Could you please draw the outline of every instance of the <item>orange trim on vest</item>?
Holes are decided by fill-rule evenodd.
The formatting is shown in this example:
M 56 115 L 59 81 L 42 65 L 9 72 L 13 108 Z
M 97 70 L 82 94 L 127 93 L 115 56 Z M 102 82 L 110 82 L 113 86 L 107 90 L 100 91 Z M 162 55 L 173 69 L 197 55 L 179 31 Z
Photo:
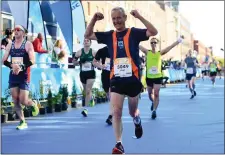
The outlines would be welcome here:
M 130 58 L 132 66 L 132 70 L 134 74 L 138 79 L 139 77 L 138 72 L 138 68 L 135 64 L 130 54 L 129 45 L 129 38 L 131 30 L 130 28 L 129 28 L 126 34 L 123 39 L 125 48 L 125 51 L 128 58 Z M 117 54 L 117 42 L 116 31 L 114 31 L 112 35 L 113 45 L 113 62 L 116 58 Z M 110 73 L 110 80 L 113 77 L 114 73 L 114 64 L 113 66 Z

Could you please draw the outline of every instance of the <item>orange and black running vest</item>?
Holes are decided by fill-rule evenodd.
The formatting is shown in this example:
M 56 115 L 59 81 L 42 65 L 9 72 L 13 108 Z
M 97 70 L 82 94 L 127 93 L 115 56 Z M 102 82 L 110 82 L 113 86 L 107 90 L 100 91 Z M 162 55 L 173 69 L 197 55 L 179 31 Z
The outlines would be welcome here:
M 118 49 L 120 45 L 118 45 L 118 40 L 115 30 L 112 34 L 113 46 L 113 61 L 110 72 L 110 79 L 116 81 L 122 81 L 126 82 L 131 81 L 140 80 L 139 69 L 139 64 L 137 64 L 137 62 L 141 63 L 140 62 L 139 60 L 136 61 L 136 65 L 133 59 L 139 59 L 139 55 L 137 58 L 133 56 L 132 58 L 131 53 L 131 52 L 129 44 L 131 42 L 129 42 L 131 30 L 130 27 L 127 31 L 127 32 L 123 38 L 119 43 L 122 42 L 126 55 L 121 57 L 118 52 L 118 51 Z M 134 49 L 133 49 L 134 51 L 136 50 Z M 121 51 L 119 51 L 119 52 L 123 52 Z

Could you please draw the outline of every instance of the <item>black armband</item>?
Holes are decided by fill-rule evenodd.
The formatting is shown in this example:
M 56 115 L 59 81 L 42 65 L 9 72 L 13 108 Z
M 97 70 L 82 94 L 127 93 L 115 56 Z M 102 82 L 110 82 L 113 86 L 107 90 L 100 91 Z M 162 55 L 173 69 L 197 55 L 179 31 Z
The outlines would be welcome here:
M 74 59 L 77 61 L 79 58 L 80 57 L 76 57 L 75 55 Z
M 5 60 L 4 63 L 4 65 L 10 68 L 11 70 L 12 66 L 11 68 L 11 63 L 9 61 Z
M 24 70 L 25 69 L 33 65 L 33 63 L 29 60 L 28 62 L 24 64 L 24 68 L 25 66 Z

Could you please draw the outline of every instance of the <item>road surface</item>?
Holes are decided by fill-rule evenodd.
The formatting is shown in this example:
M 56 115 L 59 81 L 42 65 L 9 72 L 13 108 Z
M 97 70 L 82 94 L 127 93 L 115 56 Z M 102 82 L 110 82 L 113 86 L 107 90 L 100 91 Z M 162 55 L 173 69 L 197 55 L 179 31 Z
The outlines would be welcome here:
M 196 85 L 197 95 L 193 100 L 190 100 L 190 93 L 184 83 L 169 86 L 160 90 L 160 104 L 157 112 L 158 116 L 156 120 L 150 120 L 150 110 L 149 100 L 146 93 L 142 94 L 142 98 L 139 105 L 144 131 L 142 139 L 133 139 L 134 131 L 134 126 L 128 112 L 127 104 L 127 100 L 125 101 L 123 115 L 124 132 L 123 133 L 123 143 L 126 153 L 197 153 L 224 153 L 224 79 L 220 80 L 217 79 L 216 86 L 213 88 L 209 80 L 198 80 Z M 115 140 L 112 126 L 107 126 L 105 120 L 108 115 L 109 104 L 99 104 L 94 107 L 89 109 L 89 117 L 83 118 L 80 113 L 82 109 L 70 109 L 66 112 L 56 113 L 46 116 L 40 116 L 35 118 L 31 118 L 27 120 L 29 128 L 19 132 L 15 128 L 18 122 L 15 122 L 2 125 L 2 153 L 16 153 L 23 154 L 27 153 L 32 154 L 36 153 L 43 154 L 65 153 L 82 154 L 80 153 L 110 154 L 115 144 Z

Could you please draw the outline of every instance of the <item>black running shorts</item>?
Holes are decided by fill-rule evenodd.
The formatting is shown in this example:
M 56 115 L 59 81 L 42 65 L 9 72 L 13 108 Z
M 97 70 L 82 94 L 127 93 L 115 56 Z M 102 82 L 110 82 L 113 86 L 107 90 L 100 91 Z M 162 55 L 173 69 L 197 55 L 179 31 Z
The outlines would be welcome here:
M 163 78 L 161 77 L 159 78 L 146 78 L 146 80 L 147 86 L 153 88 L 154 84 L 162 84 Z
M 212 77 L 213 76 L 217 76 L 217 72 L 210 72 L 210 76 Z
M 192 78 L 192 77 L 196 77 L 196 73 L 192 74 L 186 74 L 186 80 L 190 81 Z
M 207 70 L 203 70 L 202 73 L 202 74 L 206 76 L 207 74 Z
M 107 71 L 103 70 L 101 76 L 102 86 L 105 92 L 108 93 L 109 92 L 110 84 L 110 71 Z
M 115 82 L 117 81 L 111 82 L 111 84 L 110 89 L 111 87 L 111 92 L 117 93 L 123 95 L 125 95 L 131 97 L 135 97 L 141 93 L 143 86 L 141 82 L 137 80 L 138 81 L 132 82 Z
M 96 74 L 94 70 L 90 70 L 92 71 L 81 71 L 80 74 L 80 81 L 83 83 L 81 84 L 86 84 L 88 79 L 95 79 L 96 78 Z

